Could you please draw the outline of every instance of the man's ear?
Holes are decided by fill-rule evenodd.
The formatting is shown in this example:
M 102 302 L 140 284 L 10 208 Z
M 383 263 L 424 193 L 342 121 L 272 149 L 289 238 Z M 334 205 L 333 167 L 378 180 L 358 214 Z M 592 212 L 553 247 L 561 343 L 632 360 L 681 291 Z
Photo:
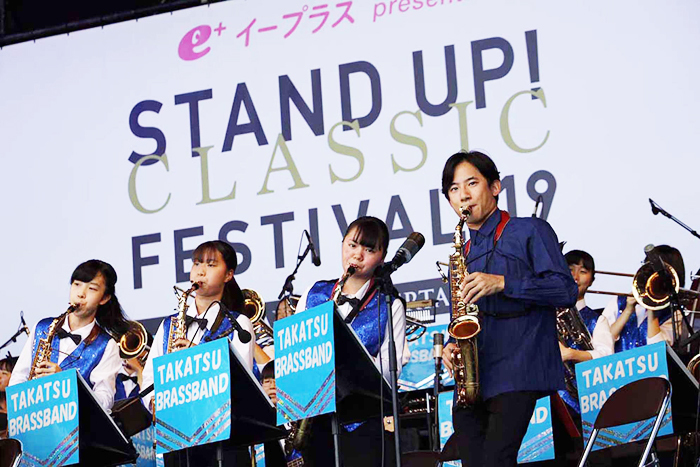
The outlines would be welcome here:
M 502 189 L 501 181 L 499 180 L 494 180 L 490 185 L 491 194 L 495 197 L 499 195 Z

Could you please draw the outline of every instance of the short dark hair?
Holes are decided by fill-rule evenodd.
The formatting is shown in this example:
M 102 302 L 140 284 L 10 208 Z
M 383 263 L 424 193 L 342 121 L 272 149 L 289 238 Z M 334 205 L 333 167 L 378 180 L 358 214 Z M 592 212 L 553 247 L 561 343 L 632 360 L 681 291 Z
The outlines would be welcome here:
M 384 257 L 386 256 L 389 242 L 389 233 L 387 225 L 381 220 L 375 217 L 369 216 L 362 216 L 353 221 L 347 228 L 343 237 L 343 241 L 352 230 L 356 228 L 355 237 L 353 240 L 363 246 L 376 249 L 381 248 Z
M 654 247 L 651 253 L 656 254 L 666 263 L 675 269 L 679 279 L 679 285 L 682 289 L 685 285 L 685 270 L 683 258 L 679 250 L 669 245 L 659 245 Z
M 91 281 L 100 274 L 103 278 L 105 283 L 105 294 L 111 297 L 107 303 L 98 306 L 95 318 L 98 324 L 105 330 L 118 340 L 123 334 L 127 332 L 130 326 L 124 315 L 120 304 L 116 296 L 115 287 L 117 280 L 117 273 L 110 264 L 100 260 L 93 259 L 81 263 L 73 272 L 71 276 L 71 283 L 78 281 L 87 283 Z
M 588 253 L 582 250 L 571 250 L 565 254 L 565 258 L 568 266 L 581 264 L 581 265 L 592 273 L 592 279 L 596 278 L 595 277 L 595 263 L 593 257 Z
M 207 259 L 213 257 L 218 250 L 221 255 L 228 269 L 234 271 L 234 275 L 238 264 L 237 255 L 233 247 L 229 243 L 218 240 L 203 242 L 192 252 L 192 261 L 206 262 Z M 244 307 L 245 299 L 241 290 L 234 277 L 226 283 L 221 301 L 230 310 L 240 312 L 244 312 Z
M 0 361 L 0 370 L 2 370 L 7 371 L 11 373 L 13 370 L 15 366 L 18 359 L 18 357 L 13 357 L 8 354 L 8 356 Z
M 462 151 L 454 154 L 446 161 L 442 175 L 442 193 L 449 201 L 449 189 L 454 180 L 454 173 L 456 169 L 461 163 L 466 162 L 474 166 L 486 179 L 490 187 L 494 181 L 500 180 L 500 174 L 495 164 L 491 158 L 485 154 L 478 151 Z
M 274 366 L 274 360 L 271 360 L 264 365 L 261 371 L 261 382 L 267 379 L 274 379 L 275 377 Z

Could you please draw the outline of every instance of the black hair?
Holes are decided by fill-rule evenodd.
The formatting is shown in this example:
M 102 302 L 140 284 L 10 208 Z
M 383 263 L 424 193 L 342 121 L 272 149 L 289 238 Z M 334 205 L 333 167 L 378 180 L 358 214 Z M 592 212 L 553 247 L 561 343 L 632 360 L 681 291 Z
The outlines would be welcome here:
M 565 254 L 565 258 L 568 266 L 582 264 L 584 268 L 591 272 L 592 276 L 591 276 L 593 281 L 595 277 L 595 263 L 593 257 L 588 253 L 582 250 L 571 250 Z
M 261 382 L 267 379 L 274 379 L 275 377 L 274 366 L 274 360 L 270 361 L 264 365 L 261 371 L 261 376 L 260 378 Z
M 93 259 L 82 263 L 73 271 L 71 278 L 71 283 L 78 281 L 86 283 L 91 281 L 100 274 L 103 277 L 105 285 L 105 290 L 104 295 L 111 298 L 104 304 L 98 306 L 95 318 L 100 327 L 106 331 L 118 340 L 129 329 L 130 325 L 123 313 L 115 292 L 115 285 L 117 281 L 117 275 L 115 270 L 110 264 L 100 260 Z
M 389 242 L 389 233 L 387 225 L 381 220 L 375 217 L 369 216 L 362 216 L 353 221 L 347 228 L 343 237 L 343 241 L 353 229 L 356 229 L 354 241 L 365 247 L 370 248 L 381 249 L 384 257 L 386 256 Z
M 18 357 L 8 356 L 7 357 L 1 360 L 0 361 L 0 370 L 2 370 L 7 371 L 11 373 L 13 370 L 15 366 L 18 359 Z
M 219 252 L 224 260 L 227 268 L 235 273 L 236 268 L 238 264 L 237 255 L 234 249 L 229 243 L 218 240 L 213 241 L 208 241 L 201 244 L 193 251 L 192 258 L 193 261 L 206 262 L 206 260 L 215 256 L 215 252 Z M 221 301 L 226 308 L 233 311 L 243 312 L 245 300 L 242 292 L 234 277 L 224 285 L 223 295 Z
M 656 254 L 666 263 L 675 269 L 679 279 L 679 285 L 682 289 L 685 285 L 685 270 L 683 258 L 679 250 L 668 245 L 658 245 L 653 248 L 651 254 Z
M 485 154 L 477 151 L 461 151 L 454 154 L 446 161 L 442 175 L 442 193 L 449 201 L 449 190 L 454 180 L 454 174 L 456 169 L 461 163 L 466 162 L 474 166 L 486 179 L 490 188 L 492 183 L 500 179 L 500 174 L 493 160 Z M 498 200 L 498 194 L 495 199 Z

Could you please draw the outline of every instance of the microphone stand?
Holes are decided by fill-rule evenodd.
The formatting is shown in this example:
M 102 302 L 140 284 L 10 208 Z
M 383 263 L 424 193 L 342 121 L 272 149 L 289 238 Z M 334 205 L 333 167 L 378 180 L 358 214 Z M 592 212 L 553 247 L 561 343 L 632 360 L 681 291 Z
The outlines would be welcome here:
M 434 421 L 432 441 L 432 450 L 440 453 L 440 440 L 439 417 L 439 398 L 441 378 L 442 362 L 442 357 L 437 355 L 434 356 L 435 364 L 435 369 L 433 393 L 434 397 Z M 435 344 L 434 349 L 435 351 Z
M 10 339 L 0 346 L 0 350 L 1 350 L 13 343 L 17 343 L 17 339 L 21 334 L 25 333 L 30 334 L 26 331 L 26 327 L 22 327 L 22 328 L 16 331 L 16 332 Z
M 308 243 L 306 248 L 302 254 L 298 255 L 296 265 L 294 270 L 286 279 L 282 289 L 278 296 L 278 300 L 280 300 L 284 297 L 291 296 L 293 292 L 293 285 L 292 283 L 298 270 L 300 266 L 304 260 L 308 255 L 311 249 L 311 245 L 312 244 Z
M 398 398 L 398 364 L 396 354 L 396 344 L 394 334 L 392 304 L 392 297 L 398 298 L 397 292 L 390 278 L 390 273 L 385 273 L 374 277 L 374 281 L 373 288 L 367 291 L 365 296 L 368 297 L 376 290 L 384 294 L 386 299 L 386 304 L 388 316 L 389 359 L 390 381 L 392 396 L 392 412 L 394 420 L 394 442 L 396 467 L 401 467 L 400 430 L 400 423 L 398 409 L 399 405 Z M 378 357 L 381 358 L 381 348 Z M 383 405 L 383 400 L 379 402 Z
M 681 221 L 659 206 L 656 202 L 649 198 L 650 203 L 652 208 L 652 213 L 655 215 L 659 213 L 666 217 L 670 219 L 685 229 L 689 232 L 695 237 L 700 239 L 700 234 L 696 231 Z

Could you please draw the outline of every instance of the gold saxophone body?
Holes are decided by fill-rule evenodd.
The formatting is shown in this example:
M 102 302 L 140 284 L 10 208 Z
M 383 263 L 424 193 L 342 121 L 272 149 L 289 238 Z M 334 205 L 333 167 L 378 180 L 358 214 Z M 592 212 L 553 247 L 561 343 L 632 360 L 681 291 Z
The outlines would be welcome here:
M 53 320 L 49 327 L 46 338 L 40 339 L 33 359 L 28 378 L 29 381 L 36 377 L 36 370 L 39 364 L 49 360 L 52 350 L 52 343 L 56 333 L 63 324 L 68 314 L 76 310 L 79 306 L 72 304 L 70 304 L 67 310 L 59 316 Z
M 556 310 L 556 325 L 558 338 L 561 343 L 568 347 L 572 344 L 576 344 L 579 350 L 593 350 L 592 338 L 577 309 L 573 307 L 571 308 L 562 308 Z M 576 383 L 575 363 L 570 361 L 564 362 L 566 390 L 576 400 L 578 400 L 578 393 Z
M 448 333 L 456 339 L 457 345 L 453 355 L 453 368 L 457 397 L 456 404 L 459 408 L 472 405 L 478 400 L 479 391 L 478 349 L 476 335 L 480 332 L 481 328 L 478 315 L 479 311 L 478 306 L 464 302 L 460 295 L 460 284 L 468 273 L 463 252 L 462 229 L 471 213 L 466 207 L 460 207 L 460 219 L 455 229 L 453 246 L 455 250 L 450 256 L 449 261 L 452 319 L 448 327 Z
M 171 353 L 174 349 L 174 343 L 179 339 L 187 339 L 187 330 L 186 317 L 188 306 L 187 301 L 190 295 L 199 288 L 199 283 L 195 282 L 189 289 L 178 294 L 178 315 L 171 325 L 168 338 L 167 353 Z M 179 290 L 176 286 L 175 288 L 176 295 Z

